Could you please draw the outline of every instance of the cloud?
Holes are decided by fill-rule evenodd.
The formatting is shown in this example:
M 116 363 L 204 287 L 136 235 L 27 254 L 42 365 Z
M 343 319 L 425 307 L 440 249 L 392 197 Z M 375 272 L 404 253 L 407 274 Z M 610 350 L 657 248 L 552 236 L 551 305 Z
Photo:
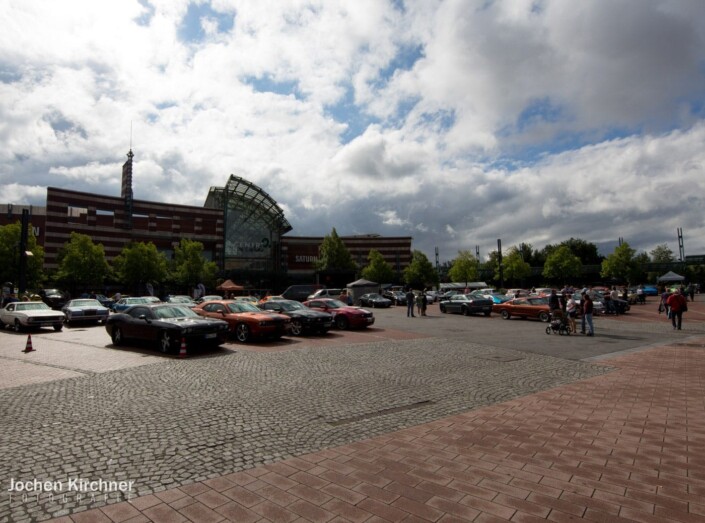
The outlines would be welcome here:
M 262 187 L 283 207 L 296 235 L 375 233 L 413 236 L 414 247 L 430 255 L 438 245 L 442 261 L 477 245 L 485 255 L 501 240 L 507 247 L 524 241 L 538 248 L 573 237 L 603 244 L 622 237 L 639 250 L 667 242 L 676 251 L 675 229 L 683 227 L 687 253 L 705 252 L 705 225 L 697 210 L 703 206 L 705 79 L 705 21 L 699 0 L 633 0 L 592 2 L 447 0 L 324 2 L 320 0 L 241 2 L 236 0 L 186 1 L 125 1 L 115 5 L 85 0 L 62 4 L 28 0 L 0 5 L 0 16 L 10 21 L 0 37 L 0 203 L 44 204 L 46 185 L 119 195 L 120 167 L 130 146 L 135 154 L 134 197 L 202 206 L 210 186 L 223 185 L 232 172 Z

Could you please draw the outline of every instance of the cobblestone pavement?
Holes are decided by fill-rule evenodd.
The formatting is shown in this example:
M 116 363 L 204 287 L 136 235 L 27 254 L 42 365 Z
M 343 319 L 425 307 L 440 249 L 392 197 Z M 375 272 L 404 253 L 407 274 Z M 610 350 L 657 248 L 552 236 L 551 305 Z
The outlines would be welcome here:
M 603 521 L 617 515 L 643 521 L 661 521 L 656 506 L 674 510 L 680 521 L 704 521 L 705 509 L 692 497 L 705 495 L 703 377 L 702 325 L 689 324 L 690 332 L 674 335 L 669 349 L 654 349 L 655 357 L 640 358 L 642 352 L 600 362 L 577 361 L 459 339 L 406 334 L 402 340 L 389 339 L 382 330 L 357 333 L 347 343 L 329 344 L 316 339 L 224 350 L 191 360 L 168 359 L 140 349 L 123 351 L 81 346 L 78 339 L 53 338 L 54 354 L 31 353 L 44 359 L 28 363 L 14 355 L 25 338 L 0 332 L 0 364 L 56 370 L 45 382 L 0 390 L 0 482 L 0 521 L 39 521 L 71 514 L 74 521 L 205 521 L 332 521 L 418 521 L 484 521 L 491 517 L 527 522 L 533 516 L 564 520 L 574 516 Z M 130 504 L 74 492 L 59 500 L 47 493 L 26 499 L 9 493 L 10 481 L 54 481 L 65 487 L 78 479 L 133 482 Z M 613 341 L 638 351 L 640 327 L 616 320 L 602 324 L 603 340 L 571 337 L 588 348 Z M 614 478 L 624 469 L 640 481 L 634 497 L 648 505 L 623 500 L 628 488 Z M 633 343 L 618 338 L 623 332 L 635 332 Z M 665 489 L 660 505 L 649 499 Z M 107 504 L 102 511 L 82 511 Z M 610 471 L 597 470 L 611 463 Z
M 330 347 L 264 354 L 251 352 L 227 353 L 207 358 L 165 361 L 160 363 L 0 391 L 0 410 L 4 423 L 0 456 L 0 477 L 67 481 L 73 477 L 135 481 L 134 494 L 140 495 L 209 478 L 381 434 L 607 372 L 606 367 L 440 339 L 415 340 Z M 7 492 L 0 508 L 0 519 L 9 517 L 14 521 L 60 515 L 77 508 L 78 503 L 55 504 L 41 498 L 39 503 L 9 502 Z

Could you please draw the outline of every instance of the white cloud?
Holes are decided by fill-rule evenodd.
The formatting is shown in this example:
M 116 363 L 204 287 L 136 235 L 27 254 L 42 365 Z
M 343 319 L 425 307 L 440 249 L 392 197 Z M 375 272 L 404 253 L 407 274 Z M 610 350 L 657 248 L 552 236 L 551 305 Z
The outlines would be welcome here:
M 666 242 L 675 250 L 675 228 L 683 227 L 687 252 L 705 245 L 705 224 L 697 211 L 704 204 L 705 24 L 700 0 L 640 0 L 573 2 L 556 1 L 410 0 L 402 10 L 383 0 L 328 2 L 317 0 L 262 1 L 214 0 L 199 26 L 205 36 L 191 43 L 178 39 L 189 4 L 186 0 L 152 0 L 153 13 L 137 1 L 50 3 L 28 0 L 0 5 L 0 16 L 9 22 L 0 34 L 0 203 L 44 203 L 46 185 L 118 194 L 120 169 L 131 142 L 135 157 L 135 197 L 201 205 L 211 185 L 222 185 L 233 172 L 263 187 L 283 207 L 296 235 L 326 234 L 335 226 L 340 234 L 368 232 L 414 236 L 414 247 L 428 254 L 438 245 L 443 260 L 478 244 L 484 254 L 495 247 L 499 237 L 507 247 L 524 241 L 536 247 L 574 237 L 601 243 L 622 237 L 641 250 Z M 231 31 L 221 31 L 219 16 L 235 20 Z

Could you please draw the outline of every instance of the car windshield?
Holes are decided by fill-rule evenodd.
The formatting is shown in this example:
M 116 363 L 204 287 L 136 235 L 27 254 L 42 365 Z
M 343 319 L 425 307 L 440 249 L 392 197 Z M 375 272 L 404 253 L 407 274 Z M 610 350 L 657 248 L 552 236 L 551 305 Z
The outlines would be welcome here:
M 367 296 L 371 299 L 377 299 L 382 298 L 382 296 L 378 294 L 374 293 Z
M 282 301 L 277 303 L 281 308 L 282 310 L 289 311 L 302 310 L 307 308 L 300 303 L 295 301 Z
M 129 305 L 136 304 L 144 304 L 148 302 L 143 298 L 125 298 L 124 301 L 125 304 L 131 304 Z
M 347 307 L 348 306 L 344 303 L 338 300 L 334 299 L 331 299 L 326 302 L 327 306 L 334 309 L 339 308 Z
M 198 315 L 189 308 L 187 307 L 176 305 L 168 305 L 164 306 L 156 307 L 153 310 L 156 317 L 162 319 L 174 318 L 191 317 L 198 317 Z
M 16 311 L 43 310 L 49 309 L 49 306 L 42 302 L 29 302 L 25 303 L 16 303 Z
M 263 312 L 257 306 L 250 302 L 240 301 L 234 301 L 236 302 L 231 302 L 227 304 L 228 309 L 233 313 L 248 312 Z
M 91 299 L 79 299 L 77 300 L 72 300 L 69 304 L 70 307 L 103 307 L 97 300 Z

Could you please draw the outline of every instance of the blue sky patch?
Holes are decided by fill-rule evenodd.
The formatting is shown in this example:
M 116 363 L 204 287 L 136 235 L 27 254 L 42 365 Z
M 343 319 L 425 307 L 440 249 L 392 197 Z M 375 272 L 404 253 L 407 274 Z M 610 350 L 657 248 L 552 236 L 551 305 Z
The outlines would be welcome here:
M 178 31 L 179 38 L 183 41 L 195 43 L 202 41 L 206 36 L 201 24 L 201 19 L 206 18 L 217 20 L 218 32 L 223 33 L 228 32 L 233 28 L 234 22 L 234 16 L 231 14 L 220 13 L 212 9 L 209 3 L 199 4 L 190 3 Z
M 396 71 L 407 71 L 412 69 L 417 61 L 425 56 L 423 45 L 409 45 L 400 47 L 396 55 L 385 68 L 380 70 L 377 82 L 375 82 L 375 87 L 383 87 L 393 77 Z
M 326 107 L 326 114 L 333 118 L 335 121 L 347 124 L 347 128 L 344 133 L 340 136 L 342 143 L 347 144 L 355 138 L 364 133 L 368 126 L 374 123 L 379 123 L 379 120 L 367 114 L 355 105 L 352 89 L 349 85 L 344 96 L 337 104 Z
M 255 77 L 251 76 L 243 78 L 243 82 L 252 86 L 255 92 L 266 93 L 272 93 L 285 96 L 293 95 L 298 99 L 302 99 L 302 98 L 297 81 L 277 81 L 268 75 L 261 77 Z
M 141 26 L 149 26 L 150 23 L 153 17 L 155 12 L 155 8 L 150 4 L 148 0 L 138 0 L 139 4 L 143 6 L 146 10 L 141 16 L 135 19 L 136 23 Z

